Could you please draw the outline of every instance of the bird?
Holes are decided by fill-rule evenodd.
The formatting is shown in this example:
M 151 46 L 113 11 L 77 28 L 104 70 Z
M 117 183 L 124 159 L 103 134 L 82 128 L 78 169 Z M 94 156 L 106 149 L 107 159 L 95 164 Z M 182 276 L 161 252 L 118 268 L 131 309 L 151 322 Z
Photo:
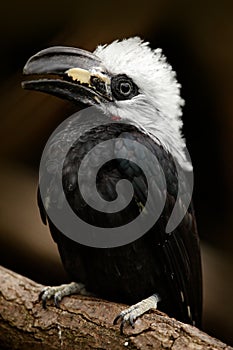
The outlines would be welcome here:
M 32 77 L 22 83 L 23 88 L 47 93 L 71 101 L 77 109 L 78 117 L 67 123 L 61 132 L 57 132 L 52 138 L 46 154 L 41 182 L 45 189 L 44 195 L 39 186 L 38 195 L 38 203 L 43 223 L 48 224 L 52 236 L 57 245 L 63 264 L 71 282 L 60 286 L 48 286 L 41 291 L 40 298 L 45 308 L 48 299 L 52 298 L 58 307 L 63 297 L 76 293 L 94 295 L 114 301 L 132 305 L 115 317 L 114 324 L 120 322 L 121 333 L 127 324 L 133 326 L 139 317 L 150 309 L 158 309 L 183 322 L 201 327 L 202 311 L 202 274 L 200 245 L 195 215 L 192 200 L 188 204 L 181 221 L 168 232 L 166 228 L 175 205 L 182 211 L 184 199 L 189 190 L 184 174 L 192 173 L 192 164 L 186 153 L 186 143 L 182 133 L 182 108 L 184 104 L 175 72 L 160 49 L 152 49 L 149 43 L 138 37 L 132 37 L 97 46 L 94 52 L 72 47 L 54 46 L 43 50 L 29 58 L 24 68 L 24 74 Z M 123 228 L 118 244 L 95 244 L 98 240 L 98 234 L 90 233 L 88 227 L 85 234 L 79 232 L 84 239 L 90 234 L 94 235 L 94 243 L 86 244 L 69 235 L 50 217 L 49 208 L 54 207 L 61 213 L 65 199 L 68 203 L 72 211 L 91 227 L 102 228 L 111 235 L 111 228 Z M 117 212 L 106 209 L 108 204 L 115 201 L 118 195 L 117 185 L 123 180 L 130 181 L 133 187 L 132 198 L 128 204 L 126 197 L 127 189 L 122 184 L 121 202 L 126 206 Z M 78 174 L 85 156 L 92 149 L 112 140 L 111 146 L 97 149 L 90 161 L 88 169 L 83 168 L 85 182 L 79 187 Z M 152 224 L 145 229 L 139 225 L 139 236 L 131 229 L 129 240 L 124 233 L 124 227 L 141 215 L 146 224 L 152 219 Z M 91 206 L 95 203 L 94 192 L 90 180 L 94 175 L 97 191 L 103 201 L 101 209 Z M 58 191 L 54 179 L 61 172 L 63 195 Z M 150 183 L 151 205 L 146 209 Z M 145 148 L 155 157 L 158 162 L 152 160 L 147 154 Z M 177 199 L 181 187 L 184 195 Z M 107 161 L 100 168 L 101 158 Z M 64 148 L 64 139 L 68 145 L 68 150 Z M 143 167 L 147 170 L 147 176 L 143 171 Z M 161 170 L 164 177 L 161 182 Z M 158 206 L 162 210 L 158 214 Z M 86 199 L 82 196 L 85 191 Z M 164 181 L 166 189 L 164 193 Z

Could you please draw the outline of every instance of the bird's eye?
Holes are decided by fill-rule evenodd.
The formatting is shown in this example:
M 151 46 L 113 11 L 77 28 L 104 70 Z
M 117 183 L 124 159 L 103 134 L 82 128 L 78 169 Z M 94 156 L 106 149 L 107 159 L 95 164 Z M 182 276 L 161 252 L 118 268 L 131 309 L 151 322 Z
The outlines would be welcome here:
M 137 85 L 133 82 L 131 78 L 124 74 L 120 75 L 118 75 L 113 77 L 111 80 L 111 88 L 113 97 L 118 100 L 125 100 L 130 99 L 137 95 L 138 93 L 138 89 Z
M 124 82 L 120 84 L 120 92 L 124 95 L 128 95 L 131 91 L 131 84 L 128 82 Z

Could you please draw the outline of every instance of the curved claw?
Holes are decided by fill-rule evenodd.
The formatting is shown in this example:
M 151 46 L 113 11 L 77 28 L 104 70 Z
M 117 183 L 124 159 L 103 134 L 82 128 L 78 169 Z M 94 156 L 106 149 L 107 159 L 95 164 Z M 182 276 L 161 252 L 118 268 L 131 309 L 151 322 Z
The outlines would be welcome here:
M 44 288 L 39 294 L 38 299 L 41 303 L 42 300 L 42 306 L 45 310 L 47 306 L 46 304 L 47 300 L 47 299 L 45 296 L 44 298 L 45 290 Z
M 38 301 L 41 301 L 42 299 L 43 293 L 44 295 L 44 290 L 41 290 L 41 291 L 38 296 Z
M 43 309 L 46 309 L 47 307 L 47 299 L 45 298 L 43 299 L 42 300 L 42 305 Z
M 119 315 L 116 316 L 113 322 L 114 325 L 116 325 L 119 319 L 122 317 L 120 313 Z
M 127 312 L 125 315 L 124 311 L 117 315 L 113 322 L 114 325 L 116 325 L 121 318 L 120 329 L 120 334 L 122 335 L 124 334 L 123 329 L 124 331 L 124 327 L 128 322 L 133 329 L 135 328 L 135 319 L 134 315 L 127 314 Z
M 57 308 L 60 308 L 60 304 L 61 298 L 57 295 L 55 293 L 54 298 L 54 303 Z

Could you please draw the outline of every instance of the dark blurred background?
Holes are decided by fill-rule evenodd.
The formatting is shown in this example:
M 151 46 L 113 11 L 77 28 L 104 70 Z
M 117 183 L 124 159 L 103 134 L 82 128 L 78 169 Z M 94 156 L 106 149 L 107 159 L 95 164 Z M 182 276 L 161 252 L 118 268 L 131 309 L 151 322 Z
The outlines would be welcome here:
M 0 175 L 0 264 L 44 284 L 55 284 L 64 282 L 67 278 L 62 268 L 56 248 L 47 229 L 41 222 L 36 202 L 36 193 L 41 152 L 50 134 L 60 122 L 71 114 L 73 107 L 67 102 L 39 93 L 23 91 L 20 85 L 23 65 L 30 56 L 43 48 L 54 45 L 68 45 L 93 50 L 97 44 L 110 42 L 114 39 L 138 35 L 151 42 L 152 48 L 161 47 L 175 70 L 182 85 L 182 95 L 186 101 L 184 109 L 184 132 L 193 162 L 195 179 L 194 200 L 200 235 L 202 242 L 204 280 L 204 331 L 233 345 L 233 300 L 232 296 L 233 278 L 233 200 L 233 18 L 233 4 L 232 0 L 210 1 L 163 0 L 125 1 L 120 0 L 114 3 L 109 1 L 83 2 L 69 0 L 63 1 L 55 0 L 35 2 L 23 0 L 21 1 L 1 1 L 0 22 L 1 50 L 0 61 L 0 116 L 1 120 Z

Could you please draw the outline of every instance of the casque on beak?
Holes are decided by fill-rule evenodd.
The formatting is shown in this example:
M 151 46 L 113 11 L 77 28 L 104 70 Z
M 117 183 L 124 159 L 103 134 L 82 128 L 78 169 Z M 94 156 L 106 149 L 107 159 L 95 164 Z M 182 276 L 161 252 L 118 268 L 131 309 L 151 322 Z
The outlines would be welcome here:
M 30 58 L 25 65 L 23 73 L 26 75 L 36 75 L 35 79 L 22 82 L 22 87 L 25 89 L 40 91 L 54 95 L 61 98 L 67 99 L 79 104 L 89 105 L 88 106 L 111 101 L 112 100 L 111 91 L 111 78 L 102 64 L 100 59 L 92 53 L 81 49 L 69 47 L 60 47 L 59 46 L 45 49 L 39 52 Z

